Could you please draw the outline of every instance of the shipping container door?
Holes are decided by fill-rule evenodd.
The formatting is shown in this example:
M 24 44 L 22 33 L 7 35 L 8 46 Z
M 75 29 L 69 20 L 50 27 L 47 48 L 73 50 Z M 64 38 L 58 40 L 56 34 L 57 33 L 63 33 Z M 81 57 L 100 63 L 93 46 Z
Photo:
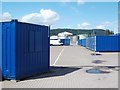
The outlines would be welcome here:
M 8 79 L 10 78 L 14 78 L 15 74 L 15 70 L 14 65 L 15 67 L 14 63 L 15 65 L 14 59 L 15 61 L 15 33 L 14 28 L 15 30 L 14 24 L 16 23 L 12 23 L 8 22 L 9 23 L 3 23 L 2 34 L 3 34 L 2 37 L 3 42 L 2 45 L 3 51 L 2 49 L 3 56 L 2 60 L 3 72 L 4 77 Z
M 48 53 L 49 55 L 48 46 L 49 48 L 48 41 L 48 28 L 43 26 L 31 24 L 24 23 L 18 22 L 17 25 L 17 42 L 18 40 L 17 45 L 17 62 L 16 60 L 17 68 L 17 79 L 19 79 L 27 77 L 35 74 L 40 73 L 44 71 L 47 71 L 48 69 L 48 65 L 47 63 L 49 62 Z
M 0 23 L 0 82 L 2 79 L 2 23 Z

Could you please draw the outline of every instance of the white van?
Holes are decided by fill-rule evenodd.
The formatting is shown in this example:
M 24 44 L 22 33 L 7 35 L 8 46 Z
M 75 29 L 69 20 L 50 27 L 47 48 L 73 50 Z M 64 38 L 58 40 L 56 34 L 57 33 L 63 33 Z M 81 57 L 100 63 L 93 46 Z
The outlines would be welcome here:
M 50 45 L 62 46 L 64 44 L 62 43 L 61 43 L 59 39 L 51 39 L 50 41 Z

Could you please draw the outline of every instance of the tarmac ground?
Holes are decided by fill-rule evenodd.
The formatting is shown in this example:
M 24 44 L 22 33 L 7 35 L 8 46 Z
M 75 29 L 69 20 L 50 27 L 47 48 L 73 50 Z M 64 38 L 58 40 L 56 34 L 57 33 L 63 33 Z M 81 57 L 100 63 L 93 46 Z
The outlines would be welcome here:
M 73 46 L 51 46 L 50 49 L 51 54 L 50 63 L 51 67 L 50 72 L 38 75 L 31 77 L 25 79 L 27 80 L 18 81 L 20 82 L 8 81 L 6 80 L 2 82 L 2 87 L 5 88 L 118 88 L 118 73 L 119 69 L 118 62 L 118 52 L 106 52 L 96 53 L 83 47 L 75 45 L 71 45 Z M 91 68 L 100 68 L 100 69 L 108 71 L 110 73 L 101 73 L 99 74 L 89 73 L 85 72 L 89 69 L 93 69 Z

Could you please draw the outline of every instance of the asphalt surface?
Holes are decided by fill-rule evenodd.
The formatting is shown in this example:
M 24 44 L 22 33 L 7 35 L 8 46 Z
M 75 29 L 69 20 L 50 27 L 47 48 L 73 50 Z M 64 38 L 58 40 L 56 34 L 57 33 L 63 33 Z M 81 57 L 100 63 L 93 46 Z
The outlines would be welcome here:
M 6 80 L 2 82 L 2 87 L 5 88 L 118 88 L 118 71 L 115 69 L 109 69 L 110 73 L 100 74 L 94 74 L 86 73 L 86 69 L 87 70 L 95 66 L 118 66 L 118 53 L 116 52 L 112 52 L 96 53 L 101 55 L 91 55 L 95 53 L 83 47 L 75 45 L 72 46 L 52 46 L 50 47 L 51 55 L 50 62 L 51 68 L 50 72 L 34 76 L 26 79 L 19 82 L 12 81 L 8 81 Z M 96 60 L 100 60 L 105 61 L 102 63 L 94 63 L 92 62 Z

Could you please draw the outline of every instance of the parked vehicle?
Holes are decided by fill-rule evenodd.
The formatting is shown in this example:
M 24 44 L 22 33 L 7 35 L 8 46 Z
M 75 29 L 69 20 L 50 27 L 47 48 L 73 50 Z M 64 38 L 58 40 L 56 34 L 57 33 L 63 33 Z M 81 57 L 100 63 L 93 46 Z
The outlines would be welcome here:
M 50 41 L 50 45 L 62 46 L 63 45 L 62 41 L 61 43 L 59 39 L 53 39 L 51 40 Z

